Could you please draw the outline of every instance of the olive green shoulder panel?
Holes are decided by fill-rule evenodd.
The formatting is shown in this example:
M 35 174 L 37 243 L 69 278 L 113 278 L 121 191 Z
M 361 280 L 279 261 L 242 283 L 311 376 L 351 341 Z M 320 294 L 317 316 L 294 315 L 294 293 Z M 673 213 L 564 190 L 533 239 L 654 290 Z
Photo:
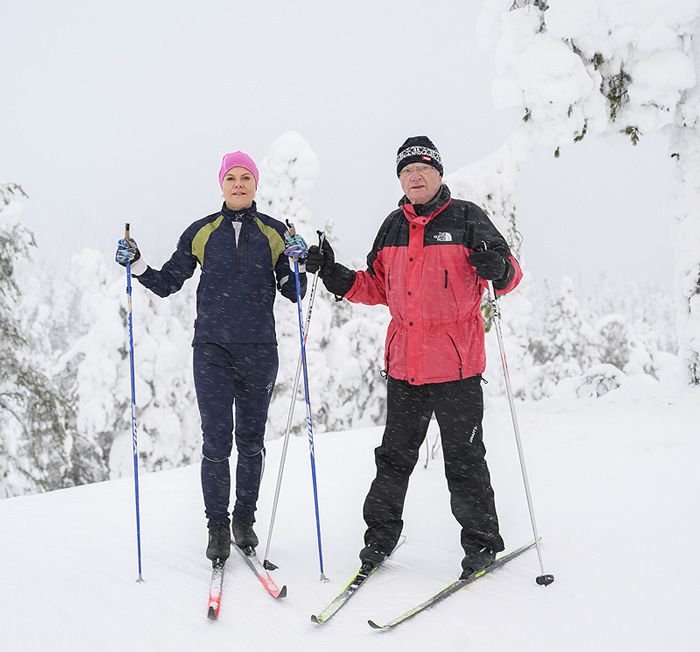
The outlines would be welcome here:
M 255 217 L 255 221 L 259 229 L 268 239 L 272 257 L 272 266 L 274 270 L 276 264 L 285 247 L 284 241 L 276 229 L 263 223 L 258 217 Z
M 192 253 L 198 261 L 202 268 L 204 264 L 204 255 L 207 242 L 212 233 L 219 227 L 223 220 L 223 215 L 219 215 L 216 219 L 199 229 L 192 240 Z

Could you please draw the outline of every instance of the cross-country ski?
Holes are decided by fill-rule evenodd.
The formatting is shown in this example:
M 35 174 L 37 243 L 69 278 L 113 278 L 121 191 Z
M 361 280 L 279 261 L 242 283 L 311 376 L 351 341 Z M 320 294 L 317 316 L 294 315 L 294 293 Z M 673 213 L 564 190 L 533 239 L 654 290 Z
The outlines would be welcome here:
M 387 630 L 393 628 L 427 609 L 434 606 L 449 596 L 487 574 L 501 567 L 531 548 L 535 547 L 535 541 L 498 558 L 488 566 L 464 578 L 461 578 L 451 583 L 441 590 L 420 604 L 395 618 L 382 625 L 375 623 L 372 619 L 368 620 L 368 624 L 375 630 Z

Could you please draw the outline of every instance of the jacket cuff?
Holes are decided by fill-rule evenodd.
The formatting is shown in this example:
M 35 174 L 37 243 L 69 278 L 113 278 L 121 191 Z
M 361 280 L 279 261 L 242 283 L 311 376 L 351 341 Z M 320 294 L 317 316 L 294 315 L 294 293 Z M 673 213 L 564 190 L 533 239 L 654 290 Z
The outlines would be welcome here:
M 504 290 L 508 285 L 513 278 L 515 273 L 515 269 L 511 262 L 509 258 L 504 258 L 504 262 L 506 266 L 506 270 L 503 277 L 497 281 L 493 281 L 493 285 L 494 289 L 499 290 Z
M 148 266 L 143 259 L 144 258 L 140 258 L 131 264 L 131 274 L 136 277 L 142 275 L 148 268 Z
M 356 272 L 347 268 L 340 264 L 335 263 L 331 271 L 325 273 L 322 279 L 327 290 L 339 297 L 343 297 L 351 288 L 355 281 Z

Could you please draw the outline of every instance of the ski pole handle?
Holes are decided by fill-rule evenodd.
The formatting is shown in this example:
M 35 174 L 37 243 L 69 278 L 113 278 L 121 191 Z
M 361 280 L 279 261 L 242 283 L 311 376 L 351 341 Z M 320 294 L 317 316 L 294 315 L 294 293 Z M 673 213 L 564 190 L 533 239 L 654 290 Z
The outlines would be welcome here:
M 501 316 L 500 309 L 497 299 L 496 292 L 494 288 L 492 280 L 487 280 L 488 300 L 491 307 L 492 315 L 494 321 L 500 321 Z M 481 244 L 474 247 L 474 251 L 481 252 L 487 251 L 487 245 L 485 241 L 482 241 Z
M 130 223 L 125 223 L 125 227 L 124 238 L 125 240 L 129 240 L 130 236 Z

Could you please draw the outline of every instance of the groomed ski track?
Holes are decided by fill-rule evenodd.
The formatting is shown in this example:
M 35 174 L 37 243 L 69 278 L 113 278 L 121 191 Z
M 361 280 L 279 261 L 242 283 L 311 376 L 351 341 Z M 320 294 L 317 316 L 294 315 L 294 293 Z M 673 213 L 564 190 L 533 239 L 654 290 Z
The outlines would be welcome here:
M 411 481 L 405 516 L 407 541 L 353 601 L 321 629 L 308 619 L 324 607 L 357 569 L 362 532 L 361 505 L 373 473 L 373 450 L 381 438 L 381 427 L 316 436 L 324 555 L 330 583 L 320 583 L 306 437 L 292 439 L 270 559 L 280 567 L 271 576 L 289 589 L 286 600 L 273 601 L 237 554 L 228 559 L 219 621 L 207 621 L 206 604 L 211 565 L 204 555 L 206 539 L 198 466 L 141 476 L 144 584 L 137 583 L 132 480 L 128 478 L 40 495 L 0 500 L 0 629 L 3 649 L 21 651 L 176 650 L 247 649 L 292 652 L 378 650 L 600 651 L 695 650 L 700 639 L 694 613 L 700 576 L 697 565 L 684 562 L 700 545 L 696 500 L 700 490 L 697 393 L 650 382 L 623 388 L 600 399 L 517 404 L 547 571 L 556 574 L 557 581 L 547 589 L 534 584 L 539 567 L 533 550 L 393 631 L 379 634 L 366 626 L 368 617 L 382 622 L 409 608 L 457 577 L 460 558 L 458 526 L 452 518 L 440 456 L 423 470 L 424 451 Z M 532 539 L 506 399 L 487 399 L 485 428 L 487 451 L 504 537 L 510 547 Z M 260 502 L 258 532 L 264 543 L 281 441 L 268 442 L 268 469 Z

